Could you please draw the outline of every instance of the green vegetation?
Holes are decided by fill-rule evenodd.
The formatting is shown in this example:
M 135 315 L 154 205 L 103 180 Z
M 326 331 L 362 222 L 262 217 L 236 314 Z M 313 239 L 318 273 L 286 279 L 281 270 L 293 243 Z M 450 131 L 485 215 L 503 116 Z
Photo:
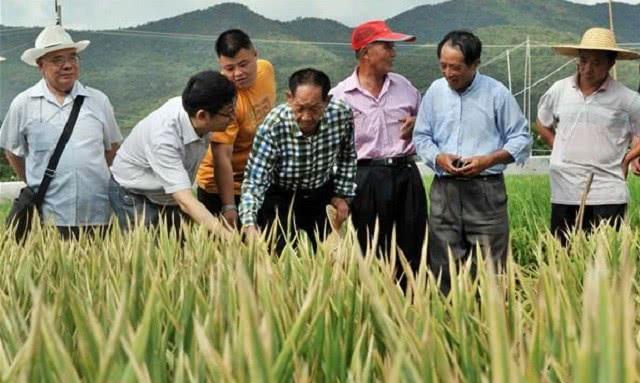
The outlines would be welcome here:
M 374 381 L 613 382 L 638 381 L 640 354 L 636 338 L 640 323 L 636 305 L 639 298 L 637 260 L 640 248 L 636 213 L 620 233 L 602 227 L 590 238 L 577 234 L 568 249 L 562 248 L 544 229 L 548 200 L 546 177 L 509 177 L 508 182 L 515 252 L 504 274 L 496 276 L 490 267 L 480 267 L 474 280 L 467 266 L 458 269 L 450 297 L 441 297 L 424 264 L 415 278 L 410 278 L 405 294 L 393 281 L 393 266 L 405 264 L 396 253 L 383 262 L 369 254 L 361 257 L 352 231 L 343 241 L 334 238 L 323 243 L 315 254 L 307 247 L 287 248 L 280 257 L 270 253 L 265 242 L 244 244 L 238 236 L 220 238 L 193 227 L 183 244 L 163 231 L 138 230 L 125 235 L 116 230 L 104 239 L 63 242 L 51 231 L 37 231 L 22 248 L 12 243 L 3 227 L 0 234 L 0 381 L 15 382 L 50 381 L 79 382 L 249 381 L 362 382 Z

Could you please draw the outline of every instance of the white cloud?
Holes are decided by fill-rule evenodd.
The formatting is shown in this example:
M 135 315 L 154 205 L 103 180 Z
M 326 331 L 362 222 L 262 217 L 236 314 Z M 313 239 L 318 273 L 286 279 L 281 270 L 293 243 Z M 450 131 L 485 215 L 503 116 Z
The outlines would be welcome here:
M 172 16 L 198 9 L 203 9 L 225 1 L 218 0 L 59 0 L 63 7 L 63 24 L 71 28 L 88 29 L 103 29 L 134 26 L 142 23 Z M 310 16 L 334 19 L 352 26 L 365 20 L 376 18 L 388 18 L 419 5 L 438 3 L 444 0 L 260 0 L 235 0 L 248 6 L 256 12 L 270 18 L 284 20 Z M 29 26 L 55 23 L 54 0 L 0 0 L 0 24 L 10 25 Z M 592 4 L 603 0 L 572 0 L 577 3 Z M 639 4 L 640 0 L 628 0 L 624 2 Z

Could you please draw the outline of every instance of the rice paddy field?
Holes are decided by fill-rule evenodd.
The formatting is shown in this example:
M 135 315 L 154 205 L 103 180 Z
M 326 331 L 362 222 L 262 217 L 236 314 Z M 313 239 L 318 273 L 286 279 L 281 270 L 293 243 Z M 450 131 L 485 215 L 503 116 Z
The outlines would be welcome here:
M 5 229 L 0 227 L 0 382 L 515 382 L 640 382 L 640 329 L 638 277 L 640 181 L 630 180 L 633 198 L 629 211 L 629 223 L 619 232 L 600 227 L 592 236 L 577 233 L 565 249 L 547 232 L 550 207 L 546 176 L 515 176 L 507 179 L 513 252 L 505 273 L 498 275 L 480 259 L 477 275 L 472 278 L 468 264 L 452 268 L 455 275 L 450 296 L 442 296 L 424 263 L 417 275 L 409 277 L 405 291 L 395 283 L 393 269 L 405 265 L 402 255 L 393 253 L 383 259 L 360 252 L 351 230 L 343 239 L 332 237 L 314 251 L 304 244 L 295 249 L 289 245 L 280 256 L 270 252 L 267 237 L 245 244 L 238 235 L 212 235 L 199 228 L 188 229 L 184 243 L 164 231 L 137 230 L 125 235 L 114 229 L 107 238 L 62 242 L 52 230 L 37 231 L 22 247 L 14 243 Z

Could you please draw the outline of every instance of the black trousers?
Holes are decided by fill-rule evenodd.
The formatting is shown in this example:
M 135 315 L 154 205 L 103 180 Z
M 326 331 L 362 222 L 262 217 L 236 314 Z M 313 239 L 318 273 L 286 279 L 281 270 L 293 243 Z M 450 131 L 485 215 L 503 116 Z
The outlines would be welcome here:
M 197 189 L 197 197 L 199 201 L 203 203 L 210 212 L 215 215 L 221 214 L 223 205 L 219 194 L 210 193 L 199 187 Z M 234 198 L 236 206 L 238 206 L 240 202 L 240 196 L 235 194 Z
M 618 230 L 624 219 L 627 204 L 609 204 L 605 205 L 585 205 L 583 220 L 580 229 L 588 233 L 603 222 L 607 222 Z M 550 228 L 552 233 L 558 237 L 564 247 L 567 243 L 567 234 L 575 228 L 577 215 L 579 210 L 579 205 L 574 205 L 552 204 L 551 215 L 551 223 Z
M 427 207 L 426 194 L 421 176 L 415 162 L 409 162 L 395 165 L 358 165 L 356 177 L 357 189 L 355 198 L 352 204 L 352 220 L 357 231 L 360 244 L 364 253 L 373 235 L 376 221 L 378 220 L 379 230 L 378 251 L 388 255 L 390 249 L 392 232 L 395 225 L 397 245 L 403 252 L 414 271 L 418 270 L 425 233 L 427 220 Z
M 315 232 L 319 233 L 320 239 L 324 239 L 330 228 L 326 214 L 326 206 L 334 195 L 333 182 L 329 181 L 319 188 L 293 191 L 274 185 L 269 188 L 265 194 L 264 202 L 257 215 L 258 225 L 262 228 L 271 228 L 277 216 L 280 224 L 278 231 L 278 252 L 283 249 L 287 238 L 293 241 L 296 231 L 302 230 L 306 232 L 314 249 L 316 245 Z M 287 222 L 290 212 L 292 222 Z

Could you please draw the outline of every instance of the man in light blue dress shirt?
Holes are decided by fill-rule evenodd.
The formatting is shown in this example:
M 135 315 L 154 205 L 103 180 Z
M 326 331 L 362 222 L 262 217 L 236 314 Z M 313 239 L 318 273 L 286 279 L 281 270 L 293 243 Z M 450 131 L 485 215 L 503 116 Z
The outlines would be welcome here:
M 478 72 L 482 46 L 481 41 L 472 33 L 465 31 L 453 31 L 446 35 L 438 46 L 438 58 L 443 78 L 433 82 L 425 94 L 418 113 L 413 139 L 419 155 L 435 173 L 430 193 L 431 208 L 429 222 L 429 265 L 433 273 L 441 278 L 441 292 L 448 293 L 450 286 L 448 256 L 449 250 L 456 261 L 465 262 L 479 243 L 483 255 L 489 255 L 499 268 L 505 262 L 509 249 L 509 231 L 506 190 L 502 173 L 510 162 L 523 164 L 529 156 L 532 139 L 529 133 L 527 122 L 514 97 L 503 84 Z

